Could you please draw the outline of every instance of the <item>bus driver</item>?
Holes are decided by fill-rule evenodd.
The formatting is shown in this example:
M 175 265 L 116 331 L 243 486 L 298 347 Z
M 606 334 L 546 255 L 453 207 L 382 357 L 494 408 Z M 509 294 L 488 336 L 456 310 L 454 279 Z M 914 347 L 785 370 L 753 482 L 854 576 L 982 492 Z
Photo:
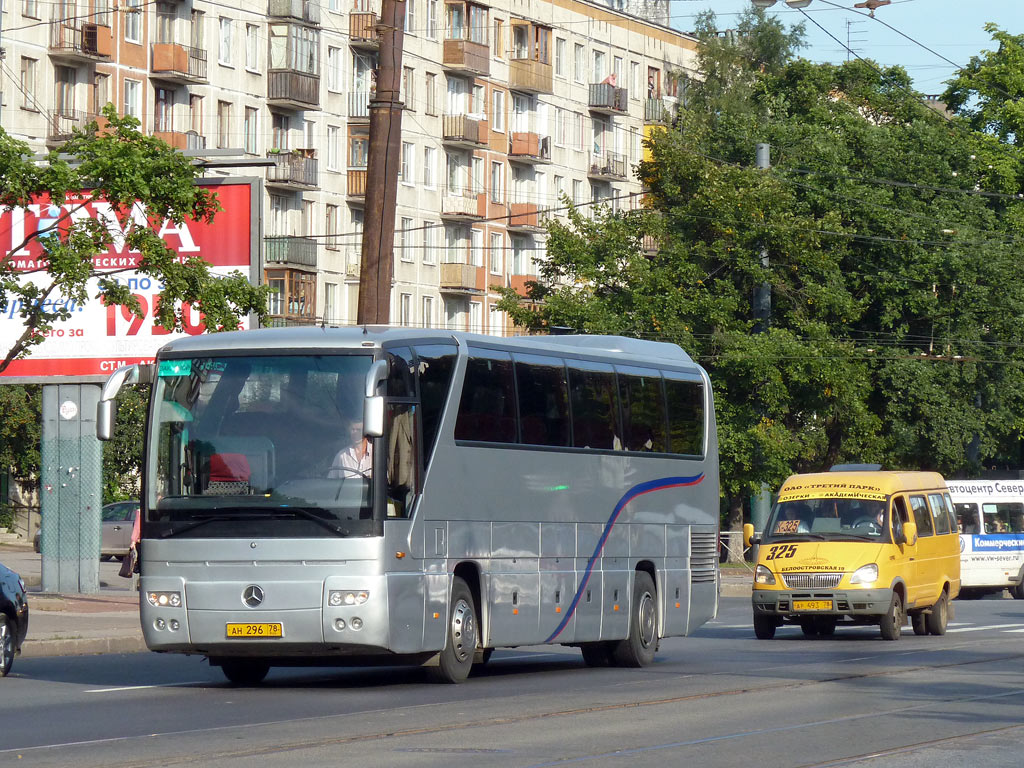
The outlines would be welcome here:
M 328 472 L 328 478 L 333 479 L 348 477 L 355 475 L 369 477 L 372 470 L 372 446 L 363 432 L 363 425 L 361 419 L 352 419 L 349 424 L 349 435 L 351 444 L 337 453 Z

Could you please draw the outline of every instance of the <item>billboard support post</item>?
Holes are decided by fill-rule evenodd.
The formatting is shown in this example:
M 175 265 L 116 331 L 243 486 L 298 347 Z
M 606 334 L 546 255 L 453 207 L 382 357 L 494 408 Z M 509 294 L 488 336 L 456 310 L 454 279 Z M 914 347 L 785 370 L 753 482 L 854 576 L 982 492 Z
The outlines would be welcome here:
M 43 386 L 42 401 L 41 487 L 41 518 L 42 587 L 45 592 L 72 593 L 94 593 L 99 591 L 99 561 L 101 538 L 102 474 L 102 447 L 96 436 L 95 421 L 101 387 L 87 384 L 53 384 Z

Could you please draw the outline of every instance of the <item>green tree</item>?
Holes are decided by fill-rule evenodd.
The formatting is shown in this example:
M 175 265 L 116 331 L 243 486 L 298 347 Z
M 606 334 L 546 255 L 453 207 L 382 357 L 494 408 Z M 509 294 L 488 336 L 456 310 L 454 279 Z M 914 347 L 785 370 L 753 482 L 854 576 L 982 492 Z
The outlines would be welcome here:
M 739 524 L 743 498 L 766 483 L 775 488 L 789 472 L 819 470 L 841 461 L 876 461 L 894 467 L 966 471 L 974 460 L 997 455 L 1018 439 L 1024 365 L 1024 269 L 1009 243 L 1020 236 L 1020 205 L 1007 194 L 1022 166 L 1021 154 L 994 138 L 949 122 L 923 105 L 904 71 L 856 61 L 837 67 L 798 60 L 740 71 L 742 59 L 721 46 L 727 68 L 708 49 L 709 68 L 748 85 L 741 99 L 726 76 L 699 89 L 700 96 L 680 110 L 673 129 L 654 133 L 638 172 L 648 189 L 649 210 L 637 213 L 598 212 L 589 218 L 578 211 L 549 227 L 548 258 L 524 302 L 507 290 L 501 306 L 526 327 L 567 326 L 581 331 L 651 337 L 677 342 L 709 370 L 716 395 L 723 491 L 730 508 L 730 528 Z M 771 327 L 760 333 L 751 298 L 763 283 L 771 287 Z M 772 170 L 752 167 L 757 142 L 772 145 Z M 650 237 L 658 247 L 641 246 Z
M 39 479 L 41 432 L 41 387 L 37 385 L 0 385 L 0 466 L 11 473 L 19 482 L 30 487 L 37 487 Z
M 118 408 L 113 439 L 102 444 L 103 456 L 103 503 L 128 499 L 139 499 L 142 472 L 143 452 L 146 412 L 150 390 L 150 386 L 139 385 L 123 387 L 118 396 Z
M 967 66 L 958 71 L 941 97 L 950 109 L 966 118 L 975 130 L 993 133 L 1003 141 L 1024 148 L 1024 34 L 1014 35 L 1000 29 L 996 24 L 988 23 L 984 28 L 998 44 L 996 51 L 983 51 L 981 56 L 973 56 Z
M 116 273 L 94 269 L 92 257 L 108 249 L 114 237 L 98 220 L 74 215 L 87 203 L 78 193 L 85 189 L 87 198 L 108 200 L 125 234 L 125 246 L 140 254 L 136 271 L 163 285 L 155 319 L 164 329 L 181 329 L 183 302 L 199 307 L 210 330 L 236 329 L 239 318 L 253 312 L 265 314 L 266 288 L 254 286 L 239 271 L 227 277 L 215 277 L 206 262 L 196 256 L 179 262 L 178 255 L 157 234 L 165 219 L 180 224 L 186 217 L 209 223 L 219 209 L 216 194 L 193 183 L 201 169 L 161 140 L 139 133 L 139 122 L 131 116 L 119 117 L 110 104 L 104 109 L 105 127 L 99 131 L 95 123 L 49 154 L 46 163 L 38 164 L 28 146 L 0 130 L 0 206 L 23 208 L 43 197 L 54 205 L 64 206 L 53 224 L 28 234 L 0 258 L 0 309 L 19 318 L 23 332 L 8 350 L 0 350 L 0 373 L 14 360 L 28 355 L 55 325 L 70 316 L 69 302 L 81 305 L 89 299 L 89 280 L 97 279 L 99 296 L 105 305 L 121 304 L 141 316 L 141 308 L 125 283 L 118 283 Z M 34 281 L 28 281 L 12 257 L 35 240 L 44 252 Z M 144 206 L 148 219 L 143 226 L 131 213 L 137 200 Z

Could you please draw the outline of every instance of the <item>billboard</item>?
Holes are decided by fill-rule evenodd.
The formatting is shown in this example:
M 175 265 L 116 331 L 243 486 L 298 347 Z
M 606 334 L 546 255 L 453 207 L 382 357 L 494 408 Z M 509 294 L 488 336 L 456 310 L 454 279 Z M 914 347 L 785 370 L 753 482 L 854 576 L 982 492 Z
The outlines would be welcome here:
M 194 307 L 185 307 L 184 331 L 171 334 L 153 323 L 161 285 L 134 270 L 139 254 L 126 249 L 123 228 L 106 200 L 90 200 L 87 191 L 78 197 L 72 195 L 60 206 L 65 210 L 74 210 L 73 218 L 91 217 L 105 226 L 114 241 L 108 250 L 93 256 L 95 272 L 111 274 L 128 286 L 143 308 L 143 318 L 136 317 L 124 306 L 105 307 L 98 298 L 98 280 L 94 278 L 88 284 L 89 299 L 83 304 L 55 294 L 43 303 L 49 309 L 62 304 L 72 311 L 69 319 L 55 324 L 42 343 L 32 348 L 28 358 L 14 361 L 0 376 L 0 380 L 13 382 L 102 381 L 120 365 L 151 361 L 159 347 L 175 336 L 204 333 L 203 317 Z M 260 281 L 258 238 L 258 182 L 253 179 L 203 180 L 196 183 L 216 191 L 222 209 L 209 224 L 187 220 L 180 226 L 164 220 L 158 233 L 183 261 L 196 255 L 212 265 L 212 272 L 225 275 L 238 270 L 255 282 Z M 24 248 L 11 252 L 30 235 L 50 225 L 62 212 L 43 197 L 25 208 L 0 208 L 0 254 L 6 255 L 23 280 L 49 285 L 41 244 L 34 237 Z M 25 331 L 19 314 L 20 302 L 13 301 L 0 314 L 0 359 Z M 146 213 L 138 204 L 131 215 L 144 221 Z

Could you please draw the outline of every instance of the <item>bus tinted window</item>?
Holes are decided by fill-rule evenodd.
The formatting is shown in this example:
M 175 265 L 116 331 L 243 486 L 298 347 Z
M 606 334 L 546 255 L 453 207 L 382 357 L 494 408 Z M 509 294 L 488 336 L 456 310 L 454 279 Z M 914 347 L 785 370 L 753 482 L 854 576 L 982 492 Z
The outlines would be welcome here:
M 415 396 L 415 386 L 414 375 L 415 371 L 411 349 L 407 347 L 387 349 L 387 356 L 389 365 L 386 386 L 386 393 L 389 397 L 404 398 L 410 398 Z
M 644 374 L 623 373 L 620 369 L 618 376 L 619 390 L 623 424 L 623 448 L 628 451 L 665 452 L 665 428 L 666 418 L 661 376 L 657 371 L 649 371 Z
M 450 387 L 456 354 L 455 347 L 448 345 L 426 345 L 416 347 L 417 363 L 419 381 L 425 462 L 429 463 L 430 456 L 437 437 L 444 405 Z
M 455 439 L 507 443 L 516 442 L 515 396 L 511 356 L 507 353 L 490 350 L 470 348 L 470 352 L 455 431 Z
M 517 356 L 515 365 L 518 393 L 521 442 L 525 444 L 553 446 L 569 446 L 569 415 L 567 377 L 562 359 L 533 356 Z
M 615 375 L 610 367 L 592 363 L 586 369 L 576 364 L 569 364 L 569 379 L 573 437 L 573 446 L 583 448 L 616 450 L 622 446 L 617 437 L 618 425 Z
M 672 378 L 671 373 L 667 373 L 664 381 L 667 401 L 669 422 L 669 451 L 676 454 L 702 455 L 704 439 L 704 396 L 702 382 Z
M 1024 531 L 1024 505 L 1017 503 L 984 503 L 982 507 L 984 522 L 984 533 L 1019 533 Z
M 933 535 L 932 518 L 925 499 L 923 496 L 915 495 L 910 497 L 911 507 L 912 511 L 917 527 L 917 532 L 919 537 L 927 537 Z
M 947 514 L 944 501 L 940 493 L 927 494 L 932 516 L 934 529 L 937 534 L 945 534 L 950 533 L 950 521 Z
M 978 508 L 976 504 L 972 503 L 956 503 L 955 508 L 958 528 L 961 534 L 977 534 L 981 532 L 978 515 Z

